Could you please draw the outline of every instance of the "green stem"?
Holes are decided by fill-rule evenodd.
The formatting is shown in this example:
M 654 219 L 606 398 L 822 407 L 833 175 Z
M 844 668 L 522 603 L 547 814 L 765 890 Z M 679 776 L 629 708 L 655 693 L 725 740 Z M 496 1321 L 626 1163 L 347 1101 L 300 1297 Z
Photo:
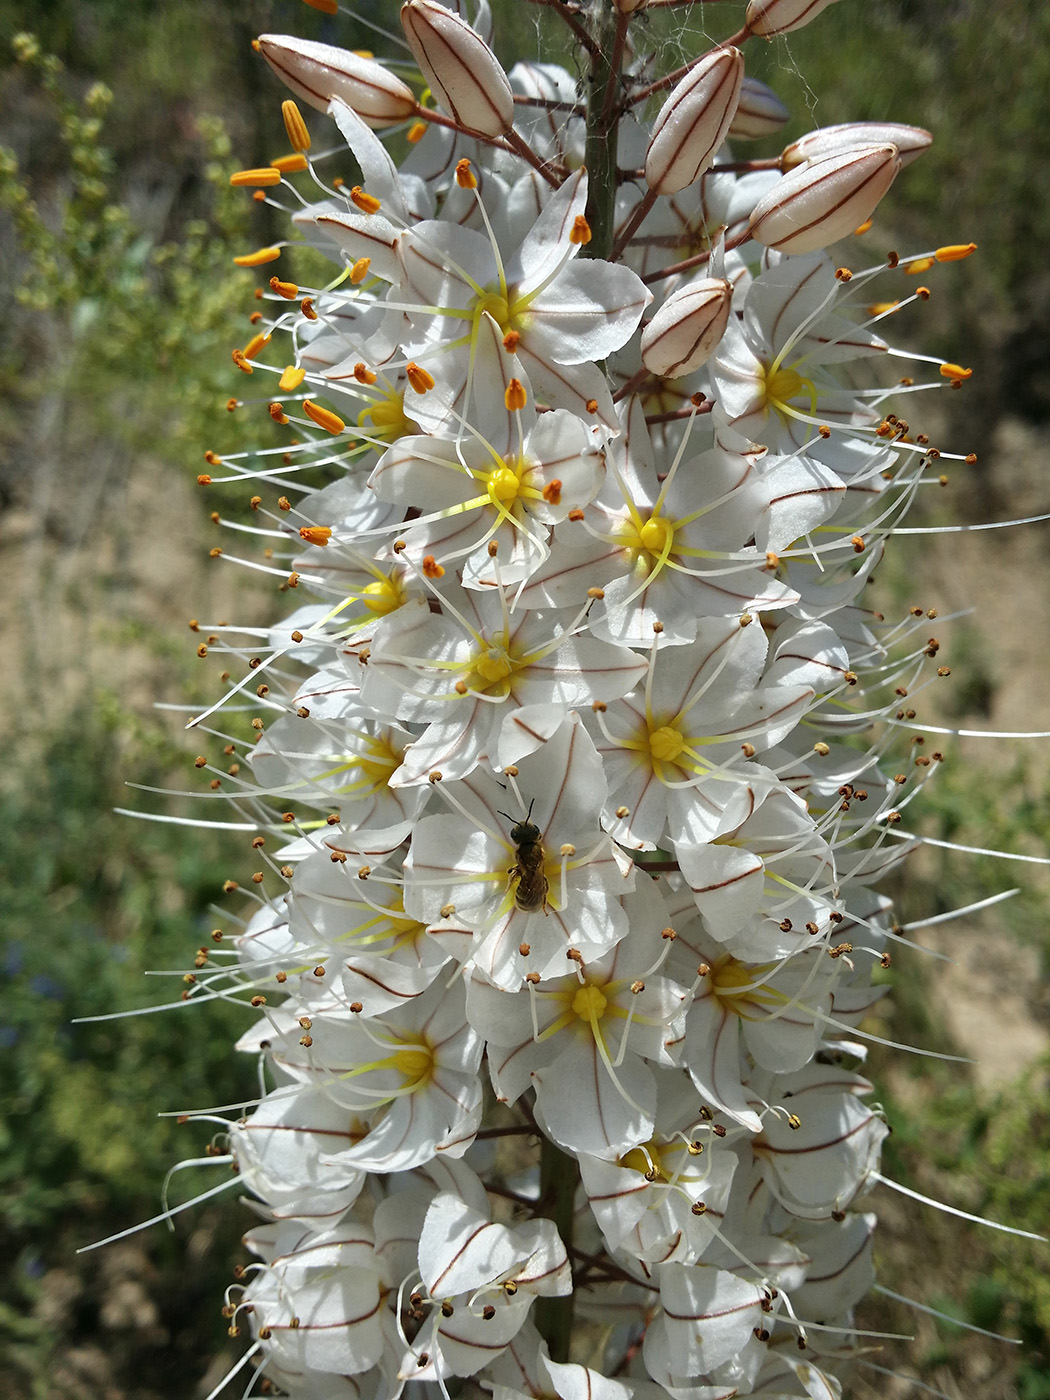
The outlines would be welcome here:
M 588 195 L 586 215 L 591 231 L 591 240 L 583 250 L 586 256 L 608 260 L 613 247 L 615 228 L 615 199 L 617 187 L 617 141 L 620 104 L 614 100 L 619 86 L 627 18 L 619 12 L 611 0 L 597 0 L 590 28 L 594 39 L 587 105 L 585 161 L 588 173 Z
M 579 1180 L 579 1168 L 575 1159 L 567 1155 L 545 1138 L 542 1143 L 539 1211 L 554 1222 L 570 1257 L 573 1243 L 575 1193 Z M 542 1297 L 537 1300 L 535 1314 L 537 1328 L 547 1344 L 551 1360 L 560 1363 L 568 1363 L 573 1319 L 574 1293 L 561 1297 Z

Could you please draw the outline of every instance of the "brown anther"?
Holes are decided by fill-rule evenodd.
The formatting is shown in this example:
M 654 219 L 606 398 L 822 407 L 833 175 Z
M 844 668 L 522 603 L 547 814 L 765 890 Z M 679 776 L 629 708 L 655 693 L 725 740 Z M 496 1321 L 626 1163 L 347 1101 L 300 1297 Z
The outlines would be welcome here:
M 567 959 L 575 962 L 578 966 L 582 967 L 583 963 L 583 958 L 581 952 L 577 949 L 569 947 L 566 951 L 565 955 Z
M 570 510 L 567 517 L 569 521 L 578 522 L 583 521 L 585 517 L 583 509 L 578 507 Z M 589 596 L 591 591 L 589 590 Z
M 238 399 L 231 397 L 226 401 L 226 411 L 232 413 L 240 406 L 240 402 Z
M 196 653 L 199 659 L 204 659 L 208 654 L 208 646 L 202 643 L 197 649 Z
M 513 329 L 508 331 L 504 334 L 502 343 L 505 349 L 510 353 L 514 353 L 521 339 L 521 333 Z
M 531 953 L 531 946 L 529 943 L 523 941 L 519 945 L 518 949 L 519 953 L 522 957 L 528 957 Z
M 630 985 L 630 991 L 636 995 L 640 993 L 645 989 L 645 981 L 637 980 Z
M 665 941 L 673 941 L 677 938 L 677 934 L 673 927 L 667 926 L 661 930 L 661 938 Z
M 597 413 L 598 409 L 598 401 L 594 399 L 590 399 L 586 401 L 586 411 L 592 415 Z
M 841 267 L 835 270 L 835 276 L 837 280 L 845 283 L 851 281 L 853 275 L 850 269 L 846 267 Z
M 630 814 L 630 808 L 621 804 L 615 810 L 615 814 L 618 819 L 623 820 L 627 818 Z
M 434 784 L 441 781 L 443 776 L 440 770 L 432 770 L 428 775 L 428 781 L 432 784 Z
M 302 313 L 308 320 L 315 321 L 319 318 L 314 307 L 314 302 L 313 298 L 307 297 L 302 300 L 300 307 Z
M 865 544 L 862 537 L 858 535 L 853 535 L 851 538 L 851 543 L 854 553 L 860 554 L 864 552 L 865 548 Z
M 932 294 L 929 288 L 925 286 L 920 286 L 916 288 L 915 294 L 920 300 L 927 301 L 929 300 Z
M 706 1205 L 702 1202 L 694 1202 L 690 1208 L 691 1212 L 694 1216 L 703 1216 L 707 1211 Z
M 790 918 L 786 918 L 780 922 L 779 927 L 782 932 L 789 932 L 792 930 L 793 926 L 792 922 Z
M 280 425 L 285 425 L 290 421 L 282 406 L 279 402 L 271 402 L 268 407 L 271 418 Z
M 498 541 L 494 540 L 490 540 L 487 547 L 487 553 L 490 558 L 497 558 L 499 548 Z
M 596 713 L 605 713 L 607 710 L 607 706 L 606 702 L 599 700 L 594 700 L 591 705 L 592 711 Z
M 524 980 L 531 985 L 537 985 L 541 980 L 539 973 L 535 972 L 526 973 Z

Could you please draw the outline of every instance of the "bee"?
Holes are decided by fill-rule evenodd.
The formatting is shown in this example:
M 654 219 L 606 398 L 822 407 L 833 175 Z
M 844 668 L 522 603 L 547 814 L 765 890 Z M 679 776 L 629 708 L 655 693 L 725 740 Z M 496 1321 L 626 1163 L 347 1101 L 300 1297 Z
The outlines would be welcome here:
M 532 913 L 541 910 L 546 914 L 549 883 L 544 871 L 544 853 L 541 830 L 530 821 L 534 799 L 524 820 L 515 822 L 514 818 L 503 812 L 498 813 L 514 823 L 510 832 L 510 839 L 515 844 L 516 864 L 508 871 L 511 881 L 516 881 L 515 904 L 520 911 Z

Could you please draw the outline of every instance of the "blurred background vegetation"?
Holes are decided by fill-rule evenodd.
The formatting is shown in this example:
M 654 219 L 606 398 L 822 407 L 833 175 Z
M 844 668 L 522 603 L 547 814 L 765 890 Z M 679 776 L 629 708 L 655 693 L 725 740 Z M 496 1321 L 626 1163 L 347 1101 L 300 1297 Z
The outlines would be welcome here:
M 223 881 L 250 870 L 244 842 L 115 817 L 113 807 L 164 805 L 127 782 L 191 789 L 193 755 L 178 718 L 153 703 L 209 699 L 186 618 L 272 618 L 280 603 L 208 557 L 211 499 L 193 485 L 204 452 L 258 440 L 269 419 L 224 407 L 242 387 L 228 350 L 245 342 L 256 276 L 232 268 L 231 254 L 271 241 L 270 213 L 227 185 L 230 169 L 261 164 L 284 148 L 279 91 L 249 47 L 254 33 L 277 30 L 372 47 L 366 32 L 290 0 L 0 0 L 0 290 L 7 332 L 0 343 L 0 553 L 7 758 L 0 784 L 9 830 L 0 850 L 3 980 L 0 984 L 0 1312 L 0 1394 L 32 1400 L 156 1400 L 204 1396 L 238 1352 L 218 1311 L 248 1217 L 228 1196 L 96 1254 L 75 1249 L 156 1213 L 165 1170 L 206 1150 L 201 1127 L 157 1115 L 251 1095 L 252 1067 L 230 1051 L 244 1018 L 217 1005 L 82 1025 L 75 1018 L 178 999 L 169 978 L 143 982 L 144 969 L 186 969 L 215 922 Z M 805 31 L 748 53 L 749 70 L 772 84 L 795 114 L 784 138 L 840 120 L 894 119 L 931 127 L 936 145 L 899 180 L 870 236 L 873 253 L 975 239 L 978 257 L 929 274 L 935 297 L 900 328 L 900 341 L 975 367 L 971 385 L 923 412 L 949 446 L 981 456 L 927 512 L 939 521 L 1018 516 L 1050 505 L 1044 470 L 1050 412 L 1050 217 L 1050 5 L 1028 0 L 842 0 Z M 929 850 L 914 862 L 899 893 L 902 919 L 926 917 L 1017 883 L 1023 894 L 988 914 L 929 932 L 927 942 L 954 958 L 950 972 L 922 957 L 900 958 L 878 1034 L 982 1058 L 982 1071 L 894 1054 L 873 1057 L 880 1095 L 895 1125 L 884 1170 L 917 1190 L 1028 1229 L 1047 1231 L 1050 1129 L 1047 883 L 1038 870 Z M 952 1396 L 1050 1400 L 1050 1276 L 1042 1248 L 969 1226 L 880 1192 L 881 1275 L 887 1285 L 973 1324 L 1024 1338 L 1018 1351 L 876 1299 L 867 1322 L 918 1338 L 872 1357 Z M 1050 728 L 1050 578 L 1039 526 L 1000 536 L 949 537 L 943 549 L 914 541 L 883 574 L 886 604 L 978 608 L 942 636 L 956 676 L 940 719 L 975 727 Z M 1050 817 L 1043 747 L 955 742 L 925 804 L 925 831 L 948 839 L 1037 855 L 1046 851 Z M 728 6 L 700 4 L 652 19 L 646 41 L 686 52 L 729 29 Z M 497 3 L 500 54 L 560 51 L 538 6 Z M 853 1393 L 902 1399 L 920 1391 L 875 1371 Z M 175 1180 L 177 1200 L 220 1179 L 202 1169 Z M 360 11 L 396 25 L 391 0 Z

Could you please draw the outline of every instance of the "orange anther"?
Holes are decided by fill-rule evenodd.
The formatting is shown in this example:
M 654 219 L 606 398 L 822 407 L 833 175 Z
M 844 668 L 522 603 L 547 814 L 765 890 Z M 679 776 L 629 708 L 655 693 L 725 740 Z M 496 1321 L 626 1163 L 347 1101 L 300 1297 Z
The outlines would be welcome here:
M 272 186 L 280 183 L 282 173 L 274 166 L 258 168 L 246 169 L 235 172 L 230 176 L 230 186 L 235 187 Z
M 302 314 L 309 320 L 316 321 L 318 317 L 314 307 L 313 299 L 308 297 L 302 300 L 301 305 Z
M 279 402 L 271 402 L 269 405 L 269 412 L 272 419 L 279 424 L 287 424 L 289 420 L 282 406 Z
M 319 547 L 326 547 L 333 533 L 331 527 L 317 526 L 305 526 L 300 528 L 299 535 L 306 542 Z
M 270 164 L 284 174 L 300 172 L 308 168 L 308 162 L 304 154 L 297 152 L 290 155 L 283 155 L 272 160 Z
M 409 362 L 406 366 L 406 376 L 412 388 L 419 394 L 424 394 L 435 387 L 435 380 L 429 372 L 414 362 Z
M 439 564 L 433 555 L 426 555 L 423 559 L 422 564 L 423 572 L 426 577 L 432 579 L 439 579 L 444 575 L 445 571 L 444 567 Z
M 306 414 L 315 424 L 334 436 L 340 434 L 345 430 L 346 424 L 337 414 L 309 400 L 304 400 L 302 405 Z
M 350 282 L 354 285 L 358 285 L 364 280 L 368 273 L 370 266 L 372 260 L 368 257 L 363 257 L 356 260 L 353 264 L 350 273 Z
M 354 367 L 353 373 L 355 380 L 363 384 L 370 385 L 376 382 L 377 377 L 376 373 L 368 369 L 366 365 L 362 362 L 357 362 Z
M 350 199 L 358 209 L 367 214 L 377 213 L 381 207 L 379 199 L 365 192 L 360 185 L 354 185 L 350 192 Z
M 279 388 L 286 393 L 292 392 L 299 387 L 305 377 L 305 369 L 290 365 L 284 370 L 279 381 Z
M 945 262 L 962 260 L 972 255 L 977 249 L 976 243 L 971 242 L 963 245 L 947 245 L 939 248 L 934 252 L 934 257 L 937 262 Z
M 254 336 L 244 348 L 243 353 L 245 360 L 255 359 L 259 352 L 268 342 L 270 338 L 269 334 L 261 333 Z
M 560 479 L 554 478 L 543 488 L 542 495 L 544 500 L 551 505 L 558 505 L 561 501 L 561 497 L 562 483 Z
M 505 392 L 505 407 L 510 411 L 523 409 L 526 405 L 526 392 L 521 380 L 513 376 L 508 382 Z
M 425 134 L 427 129 L 427 123 L 418 120 L 411 125 L 406 133 L 406 140 L 411 144 L 415 144 L 419 142 Z
M 308 151 L 311 145 L 311 138 L 299 108 L 293 100 L 287 99 L 282 104 L 282 115 L 289 142 L 295 152 L 302 153 Z
M 964 368 L 956 364 L 950 363 L 945 363 L 940 366 L 939 371 L 941 376 L 954 382 L 958 382 L 969 379 L 972 375 L 972 368 Z
M 570 243 L 577 245 L 585 245 L 591 241 L 592 235 L 590 226 L 584 215 L 580 214 L 575 217 L 574 222 L 569 234 Z
M 281 251 L 279 247 L 270 246 L 262 248 L 246 255 L 235 256 L 233 260 L 235 265 L 243 267 L 255 267 L 275 260 L 280 257 Z
M 298 298 L 299 294 L 299 289 L 296 284 L 282 281 L 275 276 L 270 279 L 270 287 L 273 292 L 285 299 L 292 300 Z
M 477 178 L 472 172 L 470 159 L 464 157 L 458 161 L 455 171 L 456 182 L 461 188 L 470 189 L 477 189 Z

